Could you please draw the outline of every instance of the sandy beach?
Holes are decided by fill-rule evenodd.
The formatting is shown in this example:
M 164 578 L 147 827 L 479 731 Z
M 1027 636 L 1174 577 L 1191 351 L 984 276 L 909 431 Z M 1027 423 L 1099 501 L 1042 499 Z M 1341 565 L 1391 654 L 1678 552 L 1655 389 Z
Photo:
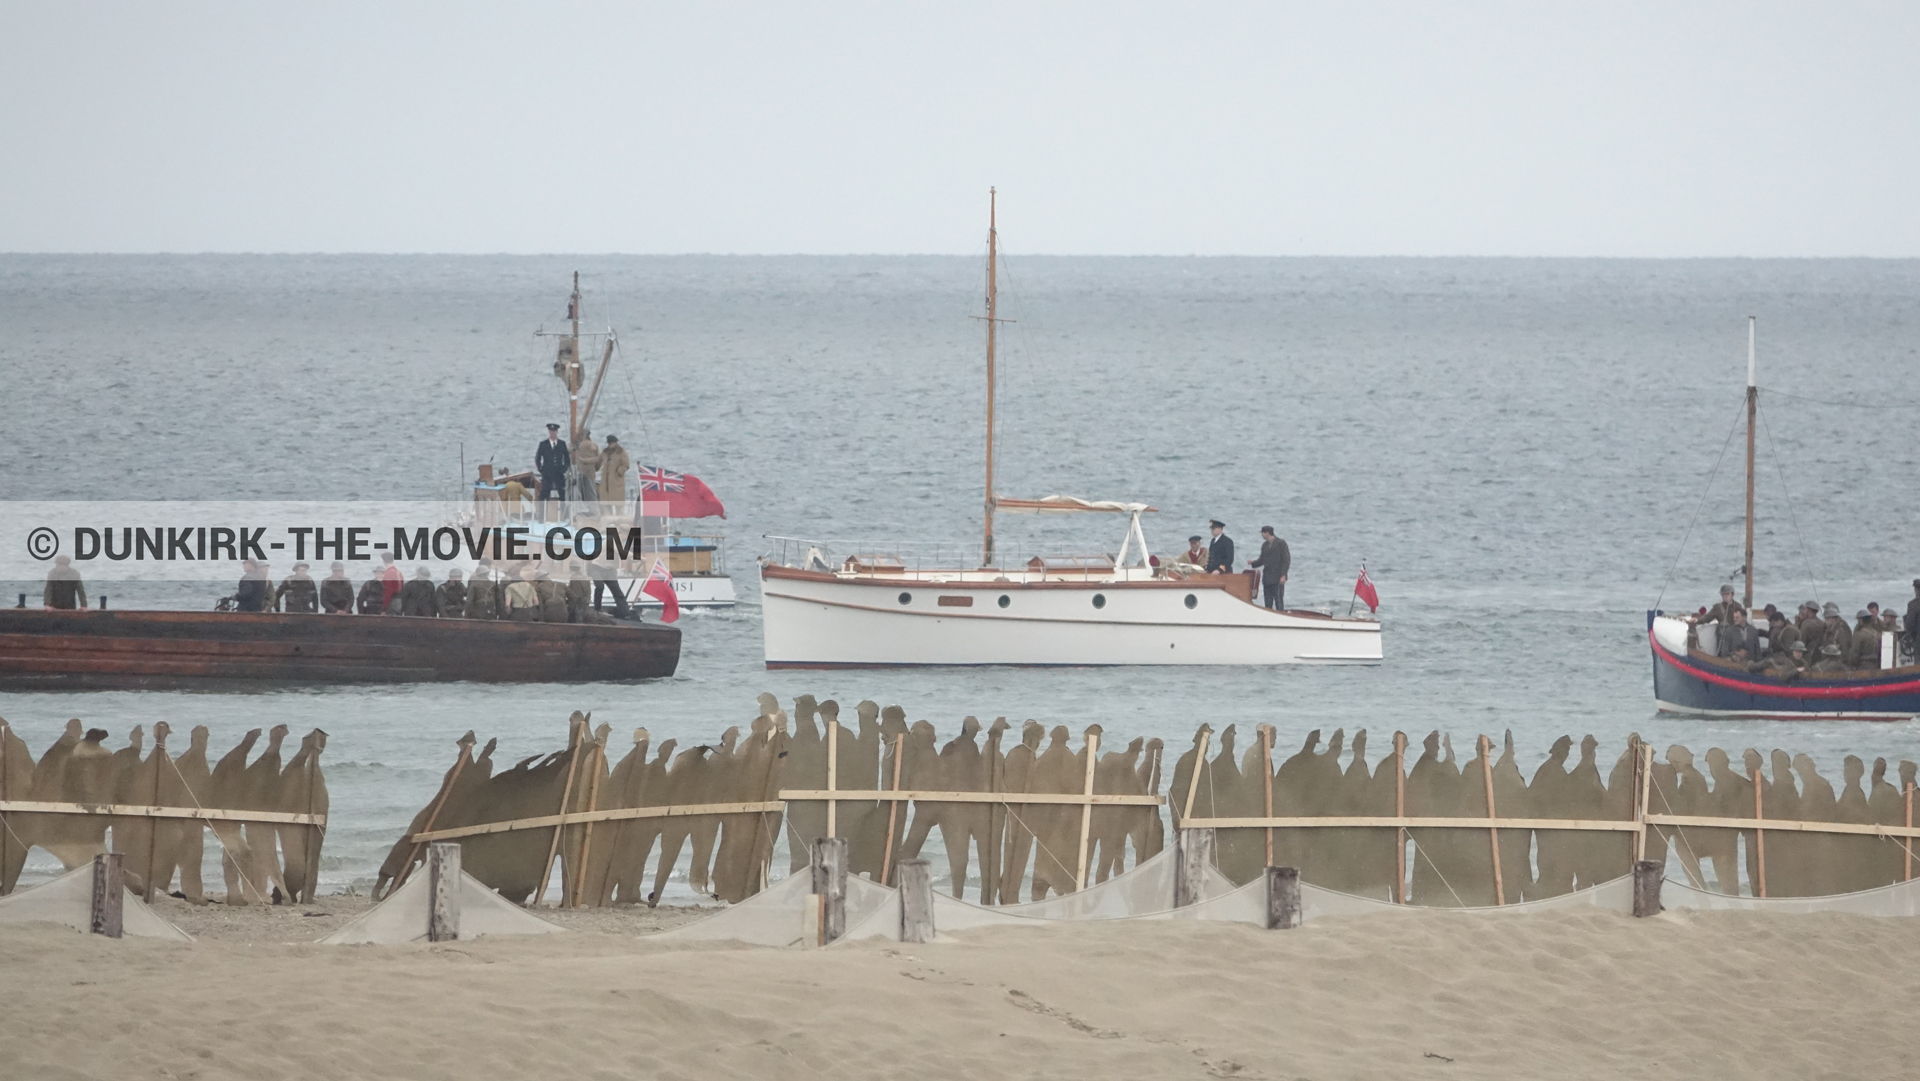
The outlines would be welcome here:
M 634 932 L 688 919 L 690 910 L 558 916 L 574 934 L 400 947 L 320 947 L 309 943 L 365 902 L 324 897 L 311 909 L 166 911 L 201 938 L 191 945 L 90 937 L 43 925 L 0 930 L 8 1007 L 0 1017 L 0 1078 L 561 1077 L 742 1078 L 1345 1078 L 1894 1077 L 1920 1048 L 1911 1009 L 1920 998 L 1920 922 L 1832 915 L 1666 914 L 1648 920 L 1581 910 L 1502 918 L 1439 913 L 1329 919 L 1285 933 L 1227 924 L 1083 923 L 965 932 L 953 942 L 911 947 L 872 941 L 812 952 L 652 943 Z

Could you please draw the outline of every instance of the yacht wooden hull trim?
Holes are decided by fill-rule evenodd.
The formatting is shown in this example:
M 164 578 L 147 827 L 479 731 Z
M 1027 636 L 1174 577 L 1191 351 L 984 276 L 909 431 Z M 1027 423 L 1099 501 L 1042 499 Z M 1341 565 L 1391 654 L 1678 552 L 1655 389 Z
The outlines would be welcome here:
M 1273 612 L 1250 603 L 1229 589 L 1236 579 L 1022 582 L 903 576 L 859 577 L 770 565 L 762 568 L 763 622 L 767 668 L 935 666 L 1279 665 L 1283 664 L 1374 665 L 1382 661 L 1381 625 L 1374 619 L 1338 618 L 1311 612 Z
M 673 675 L 680 653 L 680 631 L 652 624 L 615 626 L 407 617 L 165 611 L 59 611 L 0 608 L 0 686 L 151 688 L 225 683 L 299 685 L 465 681 L 500 682 L 575 682 L 649 679 Z

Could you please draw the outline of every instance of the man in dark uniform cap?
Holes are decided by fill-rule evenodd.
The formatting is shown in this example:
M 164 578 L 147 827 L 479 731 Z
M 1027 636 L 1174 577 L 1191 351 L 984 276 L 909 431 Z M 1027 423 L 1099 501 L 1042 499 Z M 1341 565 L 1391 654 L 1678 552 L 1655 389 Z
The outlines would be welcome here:
M 1210 520 L 1210 528 L 1213 538 L 1209 545 L 1206 569 L 1207 573 L 1232 573 L 1234 558 L 1234 545 L 1231 539 L 1226 536 L 1224 523 L 1218 520 Z
M 540 477 L 540 487 L 536 499 L 536 505 L 543 519 L 545 515 L 544 501 L 551 499 L 564 501 L 566 476 L 571 465 L 571 455 L 566 442 L 559 437 L 560 425 L 550 422 L 547 426 L 547 437 L 536 446 L 535 464 Z

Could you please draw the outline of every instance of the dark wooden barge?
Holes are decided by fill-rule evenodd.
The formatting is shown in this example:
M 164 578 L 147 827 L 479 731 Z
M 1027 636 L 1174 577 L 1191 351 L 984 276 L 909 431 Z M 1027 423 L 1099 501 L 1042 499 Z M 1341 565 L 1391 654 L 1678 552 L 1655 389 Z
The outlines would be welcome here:
M 0 684 L 12 688 L 147 688 L 203 686 L 218 683 L 297 685 L 463 681 L 508 682 L 574 682 L 634 680 L 671 676 L 677 667 L 681 637 L 678 628 L 649 624 L 601 625 L 380 616 L 169 611 L 0 609 Z

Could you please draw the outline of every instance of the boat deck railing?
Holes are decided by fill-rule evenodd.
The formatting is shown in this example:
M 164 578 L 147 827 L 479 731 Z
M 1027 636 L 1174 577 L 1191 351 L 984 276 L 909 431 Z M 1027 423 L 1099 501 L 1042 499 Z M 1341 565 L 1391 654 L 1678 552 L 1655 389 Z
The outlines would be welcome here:
M 910 541 L 845 538 L 811 538 L 764 534 L 771 547 L 762 562 L 772 565 L 876 578 L 895 576 L 922 577 L 934 576 L 953 581 L 992 581 L 1145 580 L 1155 576 L 1157 568 L 1145 564 L 1143 557 L 1129 557 L 1129 567 L 1115 568 L 1113 554 L 1063 546 L 1007 545 L 997 547 L 992 562 L 982 562 L 980 544 L 945 541 Z

